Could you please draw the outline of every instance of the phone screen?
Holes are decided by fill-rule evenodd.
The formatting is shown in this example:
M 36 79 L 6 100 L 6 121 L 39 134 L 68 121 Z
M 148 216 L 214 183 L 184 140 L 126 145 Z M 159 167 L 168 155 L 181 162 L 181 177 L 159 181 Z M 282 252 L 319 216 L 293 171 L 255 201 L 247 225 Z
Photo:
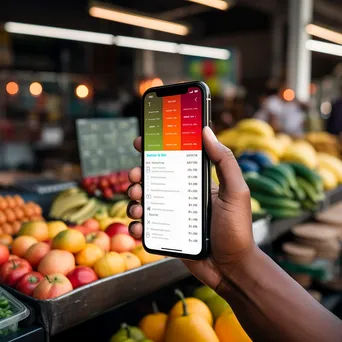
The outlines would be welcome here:
M 156 93 L 147 93 L 144 99 L 144 233 L 145 246 L 150 249 L 192 255 L 197 255 L 201 252 L 202 244 L 202 161 L 202 119 L 203 93 L 199 87 L 189 87 L 186 94 L 159 97 Z

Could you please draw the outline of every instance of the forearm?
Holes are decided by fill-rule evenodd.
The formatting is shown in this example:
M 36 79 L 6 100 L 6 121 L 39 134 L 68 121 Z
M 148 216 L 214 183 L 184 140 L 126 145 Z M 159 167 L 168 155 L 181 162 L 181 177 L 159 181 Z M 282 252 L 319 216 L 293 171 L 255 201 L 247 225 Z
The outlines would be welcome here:
M 224 279 L 217 288 L 217 292 L 229 302 L 242 325 L 253 341 L 284 341 L 288 342 L 297 341 L 321 342 L 326 341 L 333 342 L 342 341 L 342 322 L 322 306 L 314 299 L 297 283 L 259 249 L 255 248 L 238 267 L 226 272 Z

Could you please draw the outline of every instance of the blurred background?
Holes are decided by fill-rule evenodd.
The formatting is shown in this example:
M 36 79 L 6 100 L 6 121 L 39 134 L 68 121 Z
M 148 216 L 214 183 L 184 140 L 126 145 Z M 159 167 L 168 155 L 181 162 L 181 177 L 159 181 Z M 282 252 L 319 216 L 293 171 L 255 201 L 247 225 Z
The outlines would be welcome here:
M 210 86 L 213 98 L 213 125 L 217 133 L 233 126 L 242 118 L 256 117 L 270 122 L 276 130 L 299 136 L 305 132 L 327 130 L 334 134 L 340 134 L 342 120 L 341 105 L 336 109 L 340 118 L 329 129 L 329 117 L 336 101 L 342 97 L 342 4 L 340 0 L 225 0 L 153 0 L 149 1 L 125 0 L 95 2 L 84 0 L 60 1 L 26 0 L 2 0 L 0 4 L 0 150 L 0 182 L 6 184 L 18 179 L 42 175 L 65 179 L 76 179 L 81 173 L 75 126 L 75 119 L 83 118 L 140 117 L 140 95 L 151 86 L 194 80 L 203 80 Z M 280 105 L 286 122 L 281 128 L 273 119 L 272 112 L 278 110 Z M 264 102 L 272 97 L 278 100 L 266 108 Z

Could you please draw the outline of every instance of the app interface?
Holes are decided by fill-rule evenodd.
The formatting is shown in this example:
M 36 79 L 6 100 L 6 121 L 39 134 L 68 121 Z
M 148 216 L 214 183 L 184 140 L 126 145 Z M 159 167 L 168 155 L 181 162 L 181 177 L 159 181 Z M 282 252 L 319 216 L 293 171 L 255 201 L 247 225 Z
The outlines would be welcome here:
M 185 254 L 196 255 L 201 252 L 202 238 L 202 93 L 199 87 L 188 88 L 187 94 L 159 97 L 154 93 L 150 93 L 145 96 L 144 103 L 144 200 L 144 233 L 145 243 L 148 248 L 155 250 L 163 250 Z

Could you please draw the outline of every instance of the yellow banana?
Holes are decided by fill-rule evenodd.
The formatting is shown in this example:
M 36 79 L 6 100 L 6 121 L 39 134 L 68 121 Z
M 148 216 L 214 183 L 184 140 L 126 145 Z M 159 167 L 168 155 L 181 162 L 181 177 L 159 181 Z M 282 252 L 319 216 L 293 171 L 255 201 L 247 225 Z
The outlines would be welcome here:
M 268 137 L 273 137 L 275 134 L 273 128 L 267 123 L 261 120 L 255 119 L 251 118 L 253 119 L 246 119 L 242 120 L 237 124 L 237 128 L 240 132 L 244 132 L 261 136 Z
M 338 180 L 334 173 L 329 170 L 322 167 L 321 167 L 317 170 L 323 181 L 324 189 L 326 191 L 332 190 L 338 186 Z
M 318 153 L 317 155 L 319 167 L 326 169 L 333 173 L 336 177 L 339 183 L 341 184 L 342 182 L 342 161 L 335 157 L 326 153 Z

